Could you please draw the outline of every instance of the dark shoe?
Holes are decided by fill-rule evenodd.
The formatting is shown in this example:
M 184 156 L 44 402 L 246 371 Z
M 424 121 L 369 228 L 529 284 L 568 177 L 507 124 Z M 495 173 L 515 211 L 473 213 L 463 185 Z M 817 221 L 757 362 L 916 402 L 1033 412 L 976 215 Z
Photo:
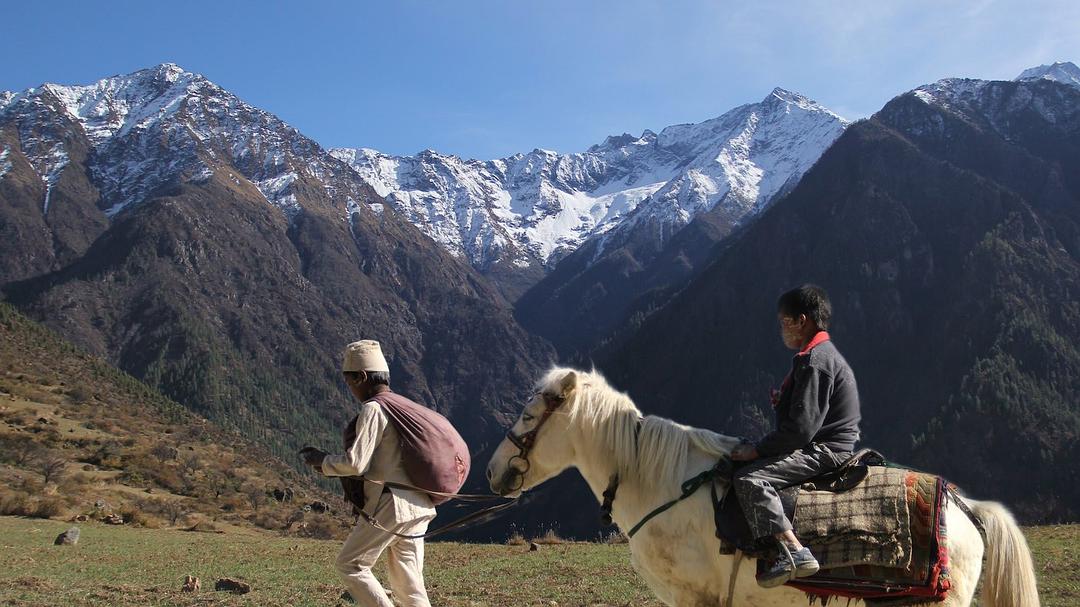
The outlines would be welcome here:
M 813 575 L 819 571 L 820 567 L 818 562 L 811 552 L 809 548 L 803 547 L 802 549 L 791 553 L 791 558 L 794 564 L 794 577 L 798 578 L 807 577 Z
M 793 579 L 796 566 L 791 553 L 787 547 L 781 544 L 776 558 L 760 573 L 755 577 L 760 587 L 769 588 L 777 587 Z

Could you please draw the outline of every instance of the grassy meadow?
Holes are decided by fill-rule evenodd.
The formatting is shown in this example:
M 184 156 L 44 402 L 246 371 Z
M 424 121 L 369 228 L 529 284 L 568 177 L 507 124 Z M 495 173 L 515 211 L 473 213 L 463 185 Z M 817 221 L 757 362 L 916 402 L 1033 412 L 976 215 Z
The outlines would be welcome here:
M 7 566 L 0 568 L 0 604 L 7 605 L 348 605 L 331 563 L 340 545 L 337 541 L 290 538 L 264 532 L 240 530 L 224 534 L 141 529 L 92 523 L 80 525 L 82 536 L 77 546 L 52 546 L 55 536 L 71 526 L 70 522 L 0 516 L 0 548 Z M 659 605 L 630 567 L 627 545 L 578 543 L 548 544 L 531 553 L 525 545 L 435 543 L 428 543 L 426 573 L 433 604 L 448 607 L 528 605 L 649 606 Z M 1071 607 L 1080 603 L 1080 525 L 1030 528 L 1026 530 L 1034 551 L 1044 607 Z M 214 582 L 225 576 L 250 583 L 253 592 L 239 596 L 213 591 Z M 186 574 L 201 578 L 202 591 L 184 594 L 180 589 Z M 376 574 L 385 579 L 384 570 L 378 566 Z
M 266 532 L 242 531 L 220 534 L 82 524 L 80 542 L 74 546 L 52 546 L 54 538 L 73 524 L 57 521 L 0 516 L 0 552 L 5 555 L 6 566 L 0 569 L 0 605 L 218 605 L 303 606 L 353 604 L 340 598 L 343 590 L 332 564 L 341 544 L 337 541 L 288 538 Z M 427 545 L 425 568 L 428 588 L 433 604 L 445 607 L 524 605 L 659 605 L 630 568 L 627 545 L 578 543 L 546 544 L 531 553 L 526 545 L 468 544 L 432 542 Z M 234 595 L 213 591 L 214 582 L 223 576 L 245 581 L 253 587 L 248 595 Z M 184 593 L 180 590 L 186 574 L 200 578 L 202 589 L 199 593 Z M 375 573 L 382 580 L 387 580 L 381 561 Z

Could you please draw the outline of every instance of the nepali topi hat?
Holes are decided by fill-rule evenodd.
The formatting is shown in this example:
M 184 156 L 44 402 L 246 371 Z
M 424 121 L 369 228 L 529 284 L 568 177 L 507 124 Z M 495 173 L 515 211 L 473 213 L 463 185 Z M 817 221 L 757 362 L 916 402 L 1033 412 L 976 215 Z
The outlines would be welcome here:
M 389 373 L 389 368 L 378 341 L 370 340 L 361 340 L 349 344 L 345 350 L 342 372 L 357 372 L 361 371 Z

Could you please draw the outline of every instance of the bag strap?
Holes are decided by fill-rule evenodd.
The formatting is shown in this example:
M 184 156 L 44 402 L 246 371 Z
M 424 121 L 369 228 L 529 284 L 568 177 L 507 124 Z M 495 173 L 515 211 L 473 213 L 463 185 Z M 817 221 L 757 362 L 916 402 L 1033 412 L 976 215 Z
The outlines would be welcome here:
M 502 496 L 487 494 L 468 494 L 441 492 L 422 488 L 408 483 L 393 481 L 383 481 L 371 479 L 364 477 L 348 477 L 361 479 L 368 482 L 386 487 L 413 491 L 423 493 L 430 496 L 441 497 L 468 502 L 480 502 L 493 501 L 501 499 L 507 499 Z

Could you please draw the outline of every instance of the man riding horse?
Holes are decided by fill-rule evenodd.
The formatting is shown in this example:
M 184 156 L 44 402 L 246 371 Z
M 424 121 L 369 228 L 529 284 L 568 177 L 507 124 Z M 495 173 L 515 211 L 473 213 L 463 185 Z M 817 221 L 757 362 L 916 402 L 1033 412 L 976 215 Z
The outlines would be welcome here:
M 824 290 L 814 285 L 805 285 L 782 294 L 778 302 L 778 320 L 784 345 L 796 351 L 790 371 L 773 399 L 777 422 L 776 429 L 754 444 L 739 445 L 732 453 L 732 460 L 749 462 L 735 472 L 734 489 L 756 539 L 774 537 L 778 545 L 777 557 L 757 578 L 759 585 L 769 588 L 780 585 L 796 577 L 811 576 L 819 570 L 819 563 L 809 549 L 803 546 L 793 532 L 792 524 L 785 515 L 778 491 L 835 469 L 850 456 L 859 437 L 860 407 L 856 384 L 851 368 L 832 343 L 827 332 L 831 316 L 831 304 Z

